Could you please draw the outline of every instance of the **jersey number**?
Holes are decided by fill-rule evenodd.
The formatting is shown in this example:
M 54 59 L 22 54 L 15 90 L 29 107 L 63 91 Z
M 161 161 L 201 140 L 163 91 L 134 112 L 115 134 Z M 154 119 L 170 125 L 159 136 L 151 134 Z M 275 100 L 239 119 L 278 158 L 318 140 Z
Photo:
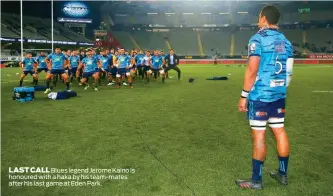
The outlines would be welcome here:
M 276 58 L 275 67 L 275 74 L 277 74 L 281 73 L 281 72 L 283 68 L 283 66 L 281 62 L 279 61 L 278 60 L 279 54 Z

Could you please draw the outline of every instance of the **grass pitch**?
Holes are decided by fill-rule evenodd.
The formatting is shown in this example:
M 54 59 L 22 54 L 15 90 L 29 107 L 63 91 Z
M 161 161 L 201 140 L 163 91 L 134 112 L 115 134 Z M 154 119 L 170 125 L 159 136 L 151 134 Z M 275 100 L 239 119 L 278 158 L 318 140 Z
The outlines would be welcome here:
M 331 184 L 333 179 L 333 93 L 316 93 L 312 91 L 333 91 L 333 68 L 320 66 L 295 66 L 293 79 L 288 91 L 286 125 L 291 145 L 291 151 L 288 186 L 281 186 L 268 177 L 267 170 L 278 168 L 273 135 L 267 131 L 268 153 L 264 168 L 264 189 L 260 191 L 242 190 L 235 186 L 234 179 L 241 177 L 249 177 L 251 173 L 251 136 L 245 114 L 237 112 L 237 104 L 242 87 L 245 68 L 205 65 L 181 66 L 183 77 L 181 81 L 177 81 L 175 72 L 170 71 L 170 75 L 174 77 L 163 84 L 136 82 L 133 90 L 123 86 L 119 89 L 103 85 L 98 93 L 90 89 L 85 91 L 74 82 L 72 89 L 78 92 L 78 97 L 61 101 L 48 100 L 42 92 L 37 92 L 35 101 L 27 103 L 19 103 L 11 99 L 13 88 L 18 85 L 18 76 L 14 75 L 20 69 L 10 68 L 2 69 L 1 88 L 2 137 L 1 192 L 3 196 L 40 196 L 44 195 L 85 196 L 185 196 L 189 195 L 208 196 L 241 196 L 245 195 L 286 196 L 306 195 L 321 196 L 333 195 L 333 188 Z M 37 166 L 64 168 L 134 168 L 137 172 L 129 175 L 127 180 L 104 180 L 101 187 L 8 187 L 8 167 Z M 231 73 L 229 81 L 206 81 L 207 77 L 224 75 Z M 197 78 L 193 84 L 187 81 L 189 77 Z M 62 90 L 66 87 L 60 83 L 56 89 Z M 29 84 L 32 79 L 27 76 L 25 84 Z

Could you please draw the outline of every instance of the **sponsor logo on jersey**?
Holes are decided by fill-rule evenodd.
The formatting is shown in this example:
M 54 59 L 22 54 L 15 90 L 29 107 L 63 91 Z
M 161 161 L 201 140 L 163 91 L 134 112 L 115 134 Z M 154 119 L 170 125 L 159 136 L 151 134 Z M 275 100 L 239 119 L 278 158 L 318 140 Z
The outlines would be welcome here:
M 276 111 L 278 111 L 278 113 L 285 113 L 285 109 L 284 108 L 280 108 Z
M 267 112 L 263 112 L 257 111 L 256 114 L 256 116 L 260 117 L 267 116 Z

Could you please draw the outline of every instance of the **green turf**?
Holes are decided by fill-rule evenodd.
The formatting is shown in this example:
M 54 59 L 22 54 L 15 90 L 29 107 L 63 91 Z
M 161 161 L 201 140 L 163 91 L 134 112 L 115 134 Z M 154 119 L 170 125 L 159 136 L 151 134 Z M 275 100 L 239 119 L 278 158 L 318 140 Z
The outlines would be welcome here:
M 235 67 L 195 65 L 182 67 L 184 78 L 177 82 L 175 72 L 171 71 L 173 78 L 162 84 L 137 82 L 134 89 L 102 86 L 99 92 L 95 92 L 91 89 L 85 91 L 75 83 L 72 89 L 77 91 L 79 96 L 70 100 L 60 101 L 48 100 L 41 91 L 36 94 L 36 100 L 29 103 L 21 103 L 11 100 L 12 90 L 18 83 L 17 69 L 11 68 L 1 69 L 2 135 L 1 193 L 5 196 L 49 196 L 53 195 L 76 196 L 121 196 L 184 196 L 196 194 L 202 196 L 240 196 L 244 195 L 287 196 L 305 195 L 322 196 L 332 195 L 333 191 L 332 181 L 333 177 L 333 93 L 312 93 L 316 90 L 332 91 L 333 67 L 311 66 L 295 67 L 293 80 L 288 92 L 286 126 L 291 144 L 291 157 L 289 169 L 289 185 L 285 187 L 279 185 L 267 175 L 267 171 L 277 167 L 273 135 L 268 131 L 267 138 L 269 149 L 264 169 L 264 190 L 258 191 L 240 190 L 234 183 L 234 179 L 241 177 L 249 177 L 251 173 L 251 138 L 248 124 L 243 113 L 237 113 L 237 104 L 243 81 L 244 67 Z M 130 175 L 128 180 L 114 181 L 107 180 L 102 182 L 102 187 L 81 187 L 77 188 L 61 187 L 44 188 L 36 187 L 8 187 L 8 167 L 37 166 L 64 168 L 135 168 L 136 172 Z M 206 77 L 223 75 L 232 74 L 229 81 L 205 81 Z M 162 163 L 179 177 L 178 179 L 164 167 L 152 154 L 150 149 Z M 196 77 L 194 84 L 187 82 L 188 77 Z M 58 89 L 65 87 L 61 84 Z M 30 76 L 27 83 L 31 82 Z

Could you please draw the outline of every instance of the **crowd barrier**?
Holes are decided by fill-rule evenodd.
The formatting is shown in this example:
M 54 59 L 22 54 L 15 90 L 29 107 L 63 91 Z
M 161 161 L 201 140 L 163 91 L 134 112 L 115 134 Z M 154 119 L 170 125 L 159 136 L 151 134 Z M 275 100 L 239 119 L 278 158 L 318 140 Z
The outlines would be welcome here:
M 333 66 L 333 59 L 295 59 L 294 62 L 294 64 L 332 64 Z M 210 59 L 181 59 L 180 62 L 180 64 L 214 64 L 214 60 Z M 225 65 L 231 64 L 233 65 L 238 64 L 245 64 L 247 63 L 247 59 L 218 59 L 216 63 L 219 64 L 227 64 Z

